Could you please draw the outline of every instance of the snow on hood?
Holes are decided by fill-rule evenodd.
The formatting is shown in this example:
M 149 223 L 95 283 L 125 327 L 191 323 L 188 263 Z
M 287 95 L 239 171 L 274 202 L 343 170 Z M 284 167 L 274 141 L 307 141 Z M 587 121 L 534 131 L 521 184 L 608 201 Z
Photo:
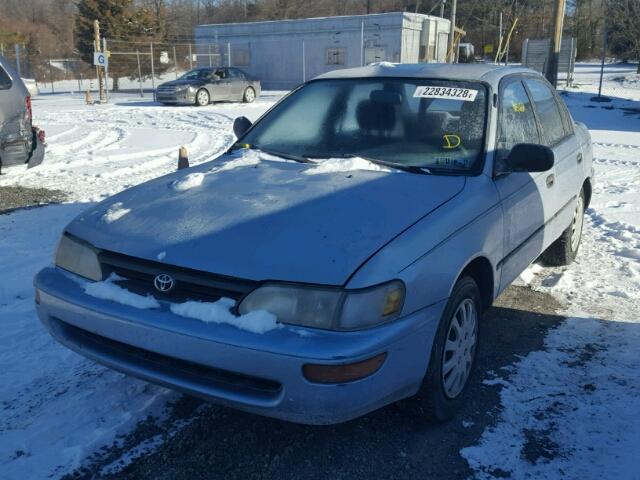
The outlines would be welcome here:
M 116 202 L 109 207 L 101 218 L 102 221 L 107 224 L 112 223 L 118 220 L 127 214 L 132 210 L 125 208 L 121 202 Z
M 307 175 L 341 172 L 349 172 L 359 170 L 364 170 L 386 172 L 391 172 L 391 169 L 358 157 L 354 157 L 352 158 L 333 158 L 317 161 L 318 165 L 307 169 L 302 172 Z
M 100 248 L 154 261 L 158 260 L 158 252 L 165 252 L 167 264 L 252 280 L 277 280 L 342 285 L 357 268 L 373 254 L 405 229 L 460 192 L 466 180 L 459 176 L 430 176 L 372 167 L 358 159 L 344 159 L 311 165 L 271 157 L 255 151 L 246 151 L 240 154 L 223 156 L 212 162 L 165 176 L 122 192 L 81 215 L 67 227 L 68 231 Z M 116 222 L 109 224 L 98 221 L 116 201 L 131 210 Z M 167 187 L 197 173 L 204 174 L 199 186 L 180 191 Z M 321 169 L 322 175 L 306 173 L 314 169 Z

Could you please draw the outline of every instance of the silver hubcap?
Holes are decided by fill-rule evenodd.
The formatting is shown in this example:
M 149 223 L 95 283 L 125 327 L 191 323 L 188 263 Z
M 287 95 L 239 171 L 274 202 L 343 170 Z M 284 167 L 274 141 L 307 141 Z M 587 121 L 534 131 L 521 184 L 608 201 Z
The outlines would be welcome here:
M 460 394 L 464 387 L 468 378 L 474 358 L 477 340 L 477 314 L 474 300 L 467 298 L 460 303 L 453 316 L 446 338 L 442 362 L 442 380 L 446 397 L 455 398 Z
M 198 103 L 201 105 L 205 105 L 209 103 L 209 97 L 206 91 L 200 91 L 199 93 L 198 91 L 197 97 Z
M 578 247 L 580 241 L 582 228 L 583 224 L 584 206 L 584 202 L 582 196 L 579 195 L 576 208 L 572 224 L 571 237 L 571 247 L 572 251 L 576 251 Z
M 255 92 L 253 91 L 254 90 L 250 88 L 246 90 L 245 95 L 245 99 L 249 102 L 253 101 L 255 98 Z

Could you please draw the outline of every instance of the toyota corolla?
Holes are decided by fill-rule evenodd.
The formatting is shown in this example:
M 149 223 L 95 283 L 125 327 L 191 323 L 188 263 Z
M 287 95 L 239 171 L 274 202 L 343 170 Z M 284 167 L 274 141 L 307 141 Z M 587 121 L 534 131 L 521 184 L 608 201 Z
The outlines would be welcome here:
M 485 65 L 376 65 L 324 74 L 291 92 L 254 124 L 242 117 L 233 125 L 238 140 L 218 159 L 133 187 L 87 210 L 67 226 L 55 253 L 55 264 L 41 271 L 35 279 L 37 310 L 43 323 L 58 341 L 83 355 L 122 372 L 236 408 L 301 423 L 322 424 L 348 420 L 422 391 L 425 411 L 435 420 L 447 420 L 464 400 L 482 331 L 482 312 L 538 256 L 551 265 L 570 264 L 579 250 L 583 215 L 592 193 L 592 148 L 587 128 L 574 121 L 557 93 L 538 73 L 522 68 Z

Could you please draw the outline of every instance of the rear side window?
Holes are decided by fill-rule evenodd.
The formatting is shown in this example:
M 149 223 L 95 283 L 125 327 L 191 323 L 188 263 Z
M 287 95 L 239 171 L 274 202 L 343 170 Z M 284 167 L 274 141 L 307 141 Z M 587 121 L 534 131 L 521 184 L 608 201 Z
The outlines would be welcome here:
M 12 84 L 12 82 L 9 76 L 5 70 L 0 66 L 0 90 L 6 90 L 11 88 Z
M 514 81 L 506 86 L 502 91 L 500 105 L 500 117 L 499 135 L 497 148 L 498 152 L 498 162 L 504 160 L 514 145 L 521 143 L 531 143 L 538 144 L 540 143 L 538 131 L 530 100 L 521 81 Z
M 552 146 L 558 143 L 567 135 L 565 121 L 564 121 L 558 104 L 552 92 L 548 86 L 541 81 L 533 79 L 527 79 L 526 84 L 530 91 L 542 129 L 543 139 L 543 145 Z

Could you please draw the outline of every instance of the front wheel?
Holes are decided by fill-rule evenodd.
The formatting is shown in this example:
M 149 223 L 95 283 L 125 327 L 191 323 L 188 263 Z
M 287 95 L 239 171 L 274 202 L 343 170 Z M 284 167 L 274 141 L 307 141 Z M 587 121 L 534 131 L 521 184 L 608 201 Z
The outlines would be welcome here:
M 424 396 L 424 410 L 430 419 L 441 422 L 448 420 L 459 410 L 467 387 L 469 378 L 474 368 L 479 337 L 479 327 L 481 311 L 480 293 L 476 282 L 470 277 L 463 277 L 456 284 L 443 313 L 433 345 L 428 369 L 423 383 L 421 396 Z
M 251 87 L 247 87 L 244 92 L 243 97 L 243 102 L 246 103 L 251 103 L 255 100 L 256 96 L 255 90 Z
M 571 264 L 575 259 L 577 255 L 581 241 L 585 207 L 585 202 L 584 191 L 581 191 L 578 197 L 571 224 L 565 230 L 560 237 L 546 249 L 541 256 L 543 263 L 549 266 L 565 266 Z
M 210 102 L 210 96 L 207 90 L 205 89 L 200 89 L 196 94 L 196 104 L 199 106 L 205 106 L 209 104 Z

